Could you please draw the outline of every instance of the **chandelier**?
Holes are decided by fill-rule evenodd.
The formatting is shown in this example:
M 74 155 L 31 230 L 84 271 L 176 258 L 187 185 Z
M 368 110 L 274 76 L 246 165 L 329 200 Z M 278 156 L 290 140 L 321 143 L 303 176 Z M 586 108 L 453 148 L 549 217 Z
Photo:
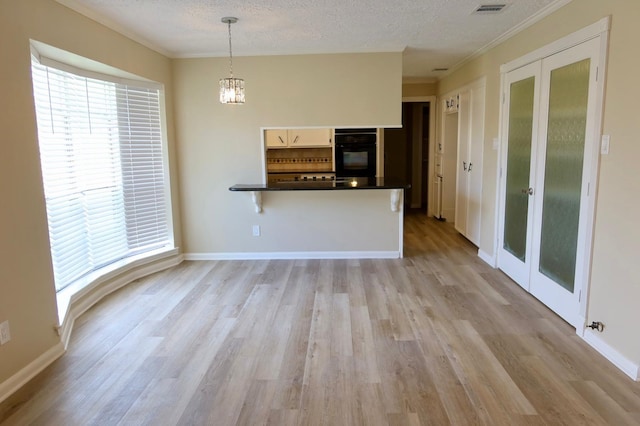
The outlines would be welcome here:
M 230 78 L 221 78 L 219 82 L 220 88 L 220 102 L 224 104 L 242 104 L 245 102 L 244 81 L 243 79 L 235 78 L 233 76 L 232 51 L 231 34 L 231 24 L 237 22 L 239 18 L 233 17 L 224 17 L 220 20 L 228 26 L 229 52 Z

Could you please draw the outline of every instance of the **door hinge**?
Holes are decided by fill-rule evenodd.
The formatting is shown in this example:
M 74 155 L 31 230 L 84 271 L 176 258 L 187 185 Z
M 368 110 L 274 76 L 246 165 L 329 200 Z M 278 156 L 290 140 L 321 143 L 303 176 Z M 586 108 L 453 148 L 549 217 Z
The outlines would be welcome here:
M 590 196 L 590 182 L 588 182 L 587 185 L 587 196 Z
M 580 289 L 579 294 L 579 302 L 581 302 L 581 298 L 582 292 Z
M 599 76 L 599 67 L 596 67 L 596 82 L 598 82 Z
M 502 103 L 504 104 L 506 99 L 506 95 L 503 91 L 502 99 Z

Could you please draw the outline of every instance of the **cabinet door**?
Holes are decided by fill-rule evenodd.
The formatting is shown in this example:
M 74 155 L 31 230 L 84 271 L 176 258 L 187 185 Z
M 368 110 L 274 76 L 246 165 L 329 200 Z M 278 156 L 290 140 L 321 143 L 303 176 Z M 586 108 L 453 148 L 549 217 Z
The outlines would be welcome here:
M 288 146 L 288 131 L 281 129 L 270 129 L 265 131 L 265 136 L 266 146 L 269 148 L 283 148 Z
M 468 90 L 459 94 L 458 127 L 458 150 L 457 154 L 458 162 L 457 167 L 455 217 L 455 228 L 462 234 L 466 236 L 467 230 L 468 195 L 469 191 L 469 149 L 471 125 L 470 94 Z
M 476 83 L 459 93 L 458 116 L 458 143 L 456 175 L 456 195 L 455 228 L 475 245 L 479 245 L 481 226 L 482 163 L 484 140 L 484 114 L 485 92 L 484 83 Z
M 331 133 L 330 129 L 294 129 L 288 131 L 289 143 L 289 147 L 331 147 Z
M 480 242 L 481 222 L 482 182 L 482 171 L 484 139 L 484 118 L 485 86 L 471 88 L 470 109 L 470 120 L 469 157 L 469 162 L 467 167 L 468 177 L 467 216 L 466 237 L 473 243 L 478 246 Z

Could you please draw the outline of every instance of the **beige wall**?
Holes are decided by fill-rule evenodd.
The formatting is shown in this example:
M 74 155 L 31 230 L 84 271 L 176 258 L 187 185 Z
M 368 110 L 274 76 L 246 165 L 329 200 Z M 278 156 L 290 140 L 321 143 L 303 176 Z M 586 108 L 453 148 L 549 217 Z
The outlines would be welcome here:
M 30 69 L 30 38 L 165 84 L 168 115 L 170 153 L 174 151 L 173 140 L 171 70 L 169 60 L 83 17 L 51 0 L 32 0 L 24 1 L 0 0 L 0 126 L 2 133 L 0 146 L 0 321 L 9 320 L 12 338 L 9 343 L 0 347 L 0 384 L 60 341 L 53 327 L 57 325 L 56 303 L 49 250 L 47 224 L 40 168 Z M 180 242 L 180 226 L 174 225 L 178 245 Z M 179 218 L 177 208 L 173 217 L 177 225 Z
M 391 215 L 388 198 L 368 191 L 357 195 L 358 203 L 368 202 L 368 213 L 349 201 L 348 194 L 270 193 L 264 194 L 264 214 L 255 214 L 248 193 L 232 193 L 227 189 L 235 183 L 263 183 L 261 127 L 348 126 L 392 126 L 401 124 L 401 53 L 381 53 L 375 54 L 304 55 L 294 56 L 243 57 L 234 58 L 234 73 L 246 81 L 246 105 L 221 105 L 215 95 L 219 78 L 228 75 L 228 62 L 225 58 L 174 60 L 175 115 L 177 132 L 182 218 L 186 253 L 220 253 L 284 251 L 347 250 L 388 250 L 398 247 L 397 213 Z M 360 232 L 354 233 L 346 222 L 335 219 L 358 217 L 366 213 L 366 219 L 358 222 Z M 384 232 L 373 233 L 363 225 L 377 222 Z M 253 237 L 251 232 L 252 225 L 261 225 L 263 236 Z M 352 236 L 340 246 L 333 244 L 344 232 Z M 389 246 L 390 233 L 395 228 L 394 246 Z M 373 197 L 377 198 L 379 207 L 372 207 Z M 325 230 L 310 234 L 310 228 Z M 321 207 L 315 199 L 323 199 Z
M 604 134 L 611 134 L 611 153 L 601 157 L 595 229 L 588 321 L 602 321 L 606 326 L 601 338 L 633 363 L 640 364 L 640 342 L 636 328 L 640 321 L 640 275 L 635 265 L 640 251 L 640 228 L 636 225 L 640 213 L 640 199 L 635 196 L 640 191 L 640 169 L 636 166 L 640 154 L 640 123 L 637 104 L 640 94 L 637 72 L 640 67 L 640 58 L 637 54 L 637 42 L 640 38 L 640 2 L 625 0 L 576 0 L 440 81 L 439 93 L 443 94 L 482 76 L 487 76 L 487 93 L 483 185 L 482 232 L 481 250 L 494 254 L 497 151 L 492 150 L 492 139 L 498 136 L 499 114 L 499 66 L 597 21 L 605 16 L 612 15 L 604 113 Z
M 402 97 L 414 97 L 433 96 L 437 95 L 437 91 L 438 83 L 402 83 Z

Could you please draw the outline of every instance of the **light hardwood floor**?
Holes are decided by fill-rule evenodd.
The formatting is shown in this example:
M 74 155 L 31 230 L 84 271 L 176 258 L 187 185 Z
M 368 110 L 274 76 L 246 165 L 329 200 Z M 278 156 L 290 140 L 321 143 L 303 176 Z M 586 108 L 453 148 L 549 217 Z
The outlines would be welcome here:
M 428 425 L 523 425 L 640 424 L 640 384 L 630 380 L 577 337 L 574 330 L 526 293 L 502 273 L 487 266 L 476 256 L 476 248 L 455 232 L 451 225 L 413 214 L 405 219 L 405 258 L 400 260 L 305 260 L 184 262 L 179 266 L 138 281 L 109 296 L 76 321 L 69 352 L 0 406 L 2 424 L 83 425 L 258 425 Z

